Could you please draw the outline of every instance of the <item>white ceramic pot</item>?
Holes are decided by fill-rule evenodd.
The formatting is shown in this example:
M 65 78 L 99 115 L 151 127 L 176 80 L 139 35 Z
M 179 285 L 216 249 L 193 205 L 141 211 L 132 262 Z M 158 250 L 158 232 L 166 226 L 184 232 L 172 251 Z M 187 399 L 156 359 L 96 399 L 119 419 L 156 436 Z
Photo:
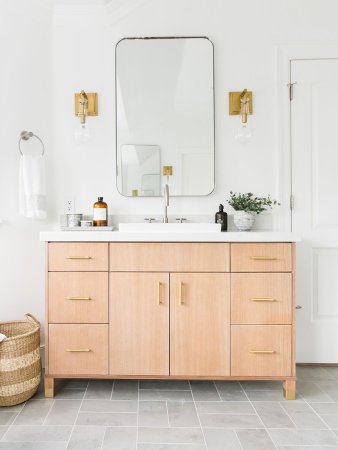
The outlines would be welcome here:
M 236 226 L 239 231 L 250 231 L 254 224 L 255 220 L 255 213 L 243 211 L 236 211 L 234 215 L 234 222 Z

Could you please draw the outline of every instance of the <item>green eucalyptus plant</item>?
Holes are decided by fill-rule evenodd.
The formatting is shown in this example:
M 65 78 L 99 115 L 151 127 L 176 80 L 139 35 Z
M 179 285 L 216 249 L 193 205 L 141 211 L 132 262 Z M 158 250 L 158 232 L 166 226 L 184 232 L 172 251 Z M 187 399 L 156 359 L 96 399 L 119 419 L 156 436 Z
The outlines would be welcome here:
M 272 209 L 276 205 L 281 205 L 275 200 L 271 199 L 270 195 L 267 197 L 255 197 L 253 193 L 237 193 L 230 190 L 230 197 L 227 201 L 229 205 L 233 207 L 237 211 L 242 211 L 254 213 L 259 214 L 264 211 L 268 209 Z

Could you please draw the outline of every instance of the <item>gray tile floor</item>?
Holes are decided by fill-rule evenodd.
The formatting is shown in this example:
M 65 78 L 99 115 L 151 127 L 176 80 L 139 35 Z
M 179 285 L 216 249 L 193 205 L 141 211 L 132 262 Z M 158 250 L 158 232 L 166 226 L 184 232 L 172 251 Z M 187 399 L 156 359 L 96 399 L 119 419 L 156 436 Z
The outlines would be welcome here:
M 42 387 L 36 396 L 25 404 L 9 408 L 0 408 L 0 449 L 13 450 L 213 450 L 305 450 L 338 449 L 338 367 L 297 367 L 298 395 L 295 401 L 284 401 L 280 382 L 180 381 L 63 380 L 57 387 L 55 399 L 44 399 Z

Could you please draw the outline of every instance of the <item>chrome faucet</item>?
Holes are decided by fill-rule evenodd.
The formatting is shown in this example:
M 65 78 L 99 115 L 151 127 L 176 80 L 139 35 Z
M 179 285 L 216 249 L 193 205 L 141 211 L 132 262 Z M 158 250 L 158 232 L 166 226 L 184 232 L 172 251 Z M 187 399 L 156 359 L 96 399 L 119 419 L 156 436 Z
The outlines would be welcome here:
M 169 187 L 167 183 L 166 183 L 164 187 L 164 212 L 163 223 L 168 223 L 168 218 L 167 209 L 169 205 Z

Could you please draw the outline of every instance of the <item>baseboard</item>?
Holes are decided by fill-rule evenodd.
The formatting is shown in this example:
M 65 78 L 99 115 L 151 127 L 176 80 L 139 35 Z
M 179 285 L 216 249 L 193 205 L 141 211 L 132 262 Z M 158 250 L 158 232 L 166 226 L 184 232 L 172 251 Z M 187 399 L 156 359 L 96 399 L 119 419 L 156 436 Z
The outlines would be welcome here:
M 297 366 L 334 366 L 332 367 L 338 366 L 338 363 L 310 363 L 312 362 L 307 363 L 301 362 L 303 363 L 296 363 Z

